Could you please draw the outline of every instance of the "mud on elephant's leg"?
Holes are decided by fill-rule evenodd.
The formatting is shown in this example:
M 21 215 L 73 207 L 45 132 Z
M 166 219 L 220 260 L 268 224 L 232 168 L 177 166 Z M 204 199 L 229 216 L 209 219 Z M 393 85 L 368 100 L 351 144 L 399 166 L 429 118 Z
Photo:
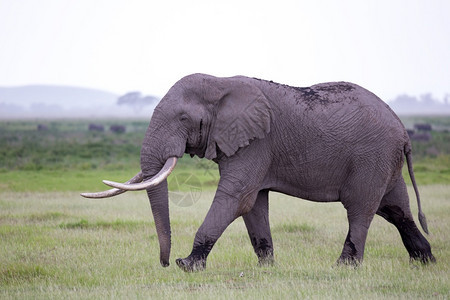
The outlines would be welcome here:
M 429 243 L 417 227 L 412 216 L 409 204 L 409 200 L 405 184 L 403 180 L 399 180 L 396 186 L 393 190 L 383 197 L 379 208 L 377 214 L 381 216 L 391 223 L 396 226 L 401 236 L 404 245 L 409 254 L 411 260 L 418 260 L 425 264 L 429 262 L 435 262 L 435 259 L 431 251 L 431 248 Z
M 429 262 L 435 262 L 435 259 L 431 251 L 431 248 L 429 243 L 419 230 L 411 217 L 405 217 L 405 212 L 400 207 L 386 205 L 381 207 L 378 214 L 384 217 L 386 220 L 395 225 L 399 232 L 405 247 L 409 254 L 411 261 L 417 260 L 425 264 Z
M 247 228 L 250 240 L 252 244 L 260 265 L 272 265 L 274 261 L 272 239 L 270 230 L 268 210 L 268 190 L 261 190 L 258 194 L 255 204 L 252 210 L 243 216 L 244 221 Z

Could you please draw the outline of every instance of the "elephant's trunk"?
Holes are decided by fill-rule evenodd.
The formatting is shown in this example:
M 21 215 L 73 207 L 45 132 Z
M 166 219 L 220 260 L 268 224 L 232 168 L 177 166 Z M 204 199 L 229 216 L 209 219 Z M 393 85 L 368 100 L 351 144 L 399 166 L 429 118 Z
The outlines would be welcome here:
M 171 246 L 171 233 L 169 213 L 168 192 L 167 180 L 165 180 L 157 186 L 147 190 L 148 196 L 150 200 L 151 207 L 156 229 L 160 247 L 160 262 L 163 267 L 169 266 L 169 262 Z
M 168 183 L 166 177 L 168 176 L 175 166 L 177 159 L 176 155 L 170 153 L 168 160 L 160 156 L 163 151 L 154 150 L 156 148 L 149 146 L 158 142 L 145 138 L 143 144 L 141 151 L 141 168 L 145 182 L 150 182 L 156 178 L 162 178 L 162 180 L 158 179 L 159 183 L 156 185 L 150 185 L 146 189 L 150 203 L 160 247 L 160 262 L 163 267 L 169 266 L 169 262 L 171 246 L 171 230 L 169 212 Z

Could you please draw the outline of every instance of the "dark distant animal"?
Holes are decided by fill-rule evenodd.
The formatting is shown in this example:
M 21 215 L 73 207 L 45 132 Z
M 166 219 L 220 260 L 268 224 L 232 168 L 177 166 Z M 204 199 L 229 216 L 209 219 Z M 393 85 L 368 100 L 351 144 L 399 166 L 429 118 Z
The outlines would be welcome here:
M 431 131 L 432 129 L 432 128 L 431 124 L 424 123 L 420 123 L 418 124 L 414 124 L 414 128 L 417 130 L 422 131 Z
M 195 74 L 183 78 L 170 89 L 154 110 L 141 150 L 141 171 L 126 184 L 104 181 L 115 189 L 98 193 L 87 193 L 82 196 L 96 198 L 113 196 L 129 190 L 147 190 L 154 218 L 160 246 L 160 263 L 168 267 L 171 244 L 167 180 L 178 159 L 185 153 L 213 160 L 219 165 L 220 179 L 211 207 L 195 237 L 192 251 L 188 257 L 176 260 L 177 265 L 187 272 L 205 268 L 207 256 L 222 233 L 236 218 L 243 217 L 250 239 L 260 263 L 273 262 L 273 246 L 268 214 L 268 199 L 270 190 L 317 202 L 341 202 L 347 211 L 349 230 L 338 262 L 355 264 L 363 259 L 366 238 L 373 216 L 377 214 L 396 226 L 410 257 L 426 263 L 434 260 L 429 243 L 418 229 L 411 214 L 406 186 L 401 172 L 405 158 L 417 199 L 420 222 L 426 233 L 427 228 L 412 167 L 411 145 L 407 132 L 399 119 L 387 105 L 372 93 L 355 84 L 343 82 L 324 83 L 304 88 L 299 88 L 247 77 L 219 78 L 202 74 Z
M 110 131 L 114 132 L 115 133 L 124 133 L 126 131 L 126 127 L 122 125 L 111 125 L 110 127 Z
M 96 124 L 90 123 L 92 124 L 89 124 L 88 130 L 90 131 L 94 131 L 103 132 L 104 130 L 104 126 L 100 124 Z
M 38 124 L 37 126 L 37 130 L 40 131 L 45 131 L 49 130 L 48 126 L 44 124 Z

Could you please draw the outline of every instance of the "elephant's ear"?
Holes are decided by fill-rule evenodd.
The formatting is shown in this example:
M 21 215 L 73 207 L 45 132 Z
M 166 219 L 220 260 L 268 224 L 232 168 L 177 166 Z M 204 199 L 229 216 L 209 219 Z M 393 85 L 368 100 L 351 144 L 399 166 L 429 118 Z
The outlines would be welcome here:
M 228 157 L 234 154 L 240 148 L 249 145 L 250 141 L 256 138 L 264 138 L 266 134 L 270 132 L 271 116 L 271 108 L 269 102 L 263 93 L 256 87 L 236 79 L 232 81 L 230 90 L 219 100 L 216 110 L 216 117 L 212 126 L 207 147 L 205 154 L 205 158 L 212 159 L 217 156 L 216 145 Z

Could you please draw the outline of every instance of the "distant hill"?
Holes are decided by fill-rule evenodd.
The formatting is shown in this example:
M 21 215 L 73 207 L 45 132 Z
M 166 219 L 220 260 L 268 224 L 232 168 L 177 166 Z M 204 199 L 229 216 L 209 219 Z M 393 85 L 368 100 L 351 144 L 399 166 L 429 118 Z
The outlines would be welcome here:
M 141 106 L 141 109 L 137 110 L 129 105 L 119 105 L 118 102 L 119 95 L 105 91 L 86 88 L 66 86 L 36 85 L 13 87 L 0 87 L 0 119 L 21 118 L 56 118 L 65 117 L 79 118 L 102 117 L 150 117 L 153 109 L 154 105 Z
M 397 114 L 402 115 L 450 115 L 450 104 L 448 99 L 449 95 L 447 95 L 443 102 L 433 98 L 431 94 L 425 94 L 418 98 L 406 95 L 401 95 L 393 100 L 388 102 L 388 104 Z

